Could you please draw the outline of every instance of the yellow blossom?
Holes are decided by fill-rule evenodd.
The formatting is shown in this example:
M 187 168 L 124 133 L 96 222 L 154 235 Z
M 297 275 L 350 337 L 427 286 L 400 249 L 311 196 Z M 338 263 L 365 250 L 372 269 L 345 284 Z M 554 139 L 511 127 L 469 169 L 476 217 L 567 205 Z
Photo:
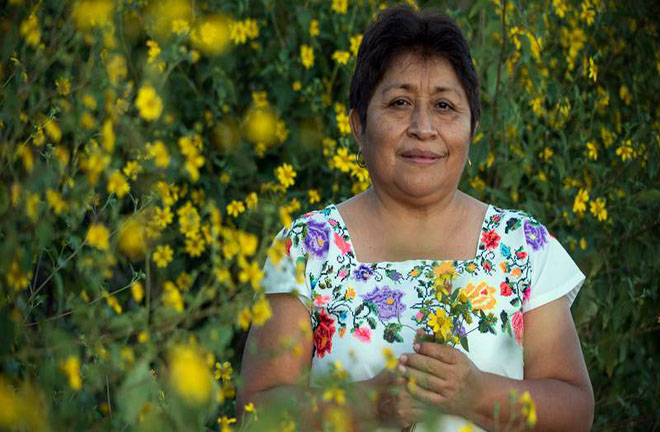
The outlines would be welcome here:
M 21 270 L 20 265 L 17 259 L 14 259 L 11 264 L 9 270 L 5 276 L 7 281 L 8 285 L 16 291 L 27 288 L 32 277 L 32 272 L 23 273 Z
M 320 201 L 321 197 L 319 191 L 316 189 L 310 189 L 308 192 L 309 202 L 310 204 L 314 204 Z
M 169 245 L 158 245 L 156 251 L 151 255 L 158 268 L 165 268 L 172 261 L 173 257 L 173 251 Z
M 603 221 L 607 220 L 608 214 L 607 216 L 607 211 L 605 207 L 605 199 L 601 197 L 598 198 L 590 202 L 590 211 L 599 221 Z
M 218 418 L 218 423 L 220 427 L 220 432 L 231 432 L 232 430 L 231 426 L 230 425 L 236 422 L 236 418 L 229 418 L 225 416 Z
M 154 159 L 154 162 L 157 167 L 164 168 L 168 168 L 170 161 L 170 157 L 168 149 L 162 141 L 157 140 L 153 143 L 148 143 L 146 146 L 147 152 L 149 157 Z
M 307 45 L 301 45 L 300 52 L 300 56 L 303 66 L 307 69 L 311 68 L 314 64 L 314 53 L 313 48 Z
M 208 55 L 220 55 L 225 53 L 229 47 L 232 39 L 231 21 L 223 15 L 213 15 L 199 19 L 192 34 L 192 41 L 194 46 L 202 52 Z
M 153 121 L 159 118 L 162 112 L 163 108 L 162 102 L 154 87 L 149 84 L 145 84 L 139 89 L 135 104 L 138 109 L 139 109 L 141 117 L 148 121 Z
M 131 284 L 131 291 L 133 299 L 138 303 L 141 303 L 144 297 L 144 291 L 142 283 L 140 281 L 136 281 Z
M 632 160 L 635 155 L 634 151 L 631 145 L 631 141 L 627 140 L 623 145 L 619 146 L 616 150 L 616 155 L 621 157 L 621 161 L 625 162 L 629 160 Z
M 69 382 L 69 386 L 74 390 L 79 391 L 82 387 L 82 380 L 80 368 L 80 361 L 78 357 L 71 355 L 69 355 L 65 360 L 60 363 L 60 369 L 67 377 Z
M 247 112 L 244 121 L 247 139 L 254 144 L 259 143 L 263 143 L 267 146 L 277 143 L 277 127 L 278 119 L 272 109 L 268 107 L 260 108 L 254 107 Z
M 59 94 L 62 96 L 66 96 L 70 93 L 71 89 L 71 84 L 70 80 L 66 77 L 61 77 L 57 79 L 56 80 L 55 84 Z
M 589 195 L 587 190 L 583 189 L 579 189 L 574 201 L 573 208 L 573 212 L 579 214 L 583 214 L 586 210 L 586 204 L 589 200 Z
M 25 38 L 27 44 L 33 47 L 37 47 L 41 44 L 40 37 L 40 29 L 38 20 L 35 14 L 31 13 L 28 18 L 21 22 L 20 28 L 20 32 L 21 36 Z
M 589 68 L 588 77 L 594 81 L 595 83 L 597 80 L 598 68 L 591 57 L 589 59 Z
M 588 158 L 595 161 L 598 157 L 598 148 L 596 143 L 592 141 L 590 141 L 586 143 L 587 149 L 587 154 Z
M 302 86 L 303 85 L 299 82 L 301 81 L 295 81 L 292 85 L 292 89 L 297 92 L 297 91 L 301 90 Z
M 356 34 L 358 35 L 351 36 L 350 39 L 350 52 L 351 52 L 353 56 L 357 57 L 359 49 L 359 47 L 363 39 L 363 35 L 361 34 Z
M 147 245 L 146 234 L 147 234 L 142 217 L 138 215 L 130 217 L 121 224 L 118 234 L 118 250 L 134 262 L 140 260 L 145 256 Z
M 122 174 L 119 170 L 115 170 L 110 176 L 108 180 L 107 188 L 108 193 L 115 193 L 118 198 L 122 198 L 129 193 L 130 189 L 130 185 Z
M 50 208 L 51 208 L 56 215 L 59 215 L 64 212 L 68 211 L 69 207 L 68 203 L 65 202 L 59 192 L 52 189 L 48 188 L 46 192 L 46 199 Z
M 285 163 L 275 169 L 275 174 L 280 183 L 286 188 L 293 186 L 295 182 L 294 178 L 298 175 L 293 169 L 293 167 L 289 164 Z
M 137 180 L 137 175 L 143 171 L 143 167 L 136 161 L 128 161 L 125 165 L 122 171 L 125 175 L 133 181 Z
M 149 39 L 151 40 L 147 40 L 146 44 L 149 49 L 148 52 L 148 62 L 152 64 L 161 53 L 161 49 L 157 42 L 153 40 Z
M 631 95 L 629 90 L 627 86 L 625 84 L 620 87 L 619 94 L 621 99 L 623 100 L 626 105 L 630 105 L 631 103 Z
M 173 220 L 173 215 L 171 211 L 169 206 L 165 206 L 164 208 L 156 207 L 155 210 L 152 221 L 158 228 L 163 229 L 167 227 Z
M 26 213 L 32 222 L 36 222 L 38 215 L 38 207 L 40 200 L 39 195 L 35 193 L 31 193 L 33 194 L 29 194 L 25 204 Z
M 232 216 L 235 217 L 239 217 L 237 216 L 245 211 L 245 206 L 242 201 L 232 200 L 227 206 L 227 213 Z
M 197 235 L 198 236 L 190 236 L 185 239 L 185 248 L 186 253 L 192 257 L 197 257 L 201 256 L 204 251 L 206 247 L 206 244 L 204 240 L 201 236 Z
M 114 310 L 116 314 L 121 314 L 123 309 L 122 308 L 122 307 L 118 302 L 116 297 L 112 295 L 107 295 L 109 294 L 105 293 L 105 296 L 108 306 Z
M 110 232 L 105 226 L 101 224 L 95 223 L 90 226 L 87 233 L 86 238 L 87 243 L 91 246 L 96 248 L 100 250 L 108 250 L 109 246 L 109 238 Z
M 392 370 L 397 367 L 398 362 L 397 357 L 396 357 L 391 349 L 387 347 L 386 347 L 382 349 L 383 356 L 385 357 L 385 367 L 390 370 Z
M 252 313 L 252 319 L 253 323 L 257 326 L 262 326 L 267 320 L 271 318 L 272 312 L 268 301 L 266 296 L 262 295 L 252 307 L 251 311 Z
M 184 304 L 183 299 L 180 292 L 174 283 L 170 281 L 166 281 L 163 286 L 163 293 L 162 300 L 165 307 L 171 308 L 180 313 L 184 310 Z
M 337 50 L 332 54 L 332 59 L 336 61 L 338 63 L 343 65 L 347 64 L 349 59 L 350 59 L 350 53 L 346 51 L 343 51 Z
M 320 29 L 319 22 L 317 19 L 313 19 L 310 21 L 309 28 L 309 33 L 311 37 L 315 37 L 319 35 L 320 33 Z
M 252 193 L 248 194 L 245 200 L 248 209 L 253 210 L 257 207 L 258 201 L 258 197 L 256 193 L 254 192 L 250 192 Z
M 74 7 L 72 15 L 77 27 L 84 31 L 89 30 L 94 27 L 103 27 L 110 24 L 114 7 L 113 2 L 109 0 L 79 0 Z
M 341 111 L 336 113 L 336 118 L 337 126 L 339 130 L 342 135 L 348 135 L 351 133 L 351 129 L 348 115 L 343 111 Z
M 249 282 L 255 291 L 259 290 L 261 287 L 260 283 L 264 275 L 257 262 L 253 262 L 249 264 L 246 263 L 241 265 L 241 270 L 239 274 L 239 280 L 241 283 L 245 283 Z
M 323 395 L 323 399 L 327 401 L 333 400 L 340 405 L 345 404 L 346 400 L 344 390 L 338 388 L 332 387 L 325 390 Z
M 252 319 L 252 315 L 251 311 L 249 307 L 246 307 L 239 312 L 237 319 L 238 324 L 241 328 L 243 330 L 247 330 L 249 327 Z
M 221 364 L 220 362 L 215 362 L 215 379 L 224 381 L 222 382 L 227 382 L 231 380 L 232 375 L 233 371 L 233 367 L 229 361 L 226 361 Z
M 169 382 L 171 387 L 184 399 L 188 402 L 194 404 L 202 404 L 209 400 L 213 389 L 213 378 L 202 355 L 197 348 L 192 346 L 178 345 L 172 348 L 168 353 L 169 371 Z
M 332 2 L 331 9 L 335 12 L 339 14 L 346 14 L 348 6 L 348 0 L 333 0 Z

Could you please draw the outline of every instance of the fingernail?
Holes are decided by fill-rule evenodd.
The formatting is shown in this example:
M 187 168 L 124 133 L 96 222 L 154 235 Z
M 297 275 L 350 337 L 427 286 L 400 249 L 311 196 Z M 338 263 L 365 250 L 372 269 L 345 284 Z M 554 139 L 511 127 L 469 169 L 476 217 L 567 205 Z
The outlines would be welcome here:
M 405 355 L 401 355 L 399 359 L 399 360 L 401 364 L 405 364 L 407 361 L 407 356 Z
M 414 342 L 413 347 L 415 351 L 419 351 L 421 347 L 419 343 L 415 343 Z

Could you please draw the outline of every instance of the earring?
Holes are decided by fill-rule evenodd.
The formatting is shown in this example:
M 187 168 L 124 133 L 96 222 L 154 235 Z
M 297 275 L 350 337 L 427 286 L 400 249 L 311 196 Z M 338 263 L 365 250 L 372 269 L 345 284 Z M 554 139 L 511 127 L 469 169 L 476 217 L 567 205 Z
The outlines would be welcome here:
M 468 164 L 471 169 L 472 167 L 472 163 L 470 158 L 468 156 Z
M 361 168 L 366 168 L 366 163 L 364 160 L 364 156 L 361 161 L 360 158 L 360 154 L 361 156 L 362 152 L 360 148 L 355 158 L 356 162 L 356 164 Z

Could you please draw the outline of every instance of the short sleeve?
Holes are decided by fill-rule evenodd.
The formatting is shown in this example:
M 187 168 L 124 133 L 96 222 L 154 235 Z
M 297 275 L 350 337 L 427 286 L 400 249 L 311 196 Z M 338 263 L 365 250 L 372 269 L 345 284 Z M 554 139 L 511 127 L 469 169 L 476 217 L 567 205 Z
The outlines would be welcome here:
M 563 296 L 567 297 L 570 307 L 575 299 L 581 287 L 585 280 L 585 276 L 557 239 L 551 235 L 543 225 L 531 219 L 524 222 L 525 236 L 529 252 L 532 267 L 531 282 L 531 290 L 528 301 L 523 302 L 523 313 L 546 304 Z
M 306 253 L 302 244 L 293 245 L 289 228 L 285 227 L 276 235 L 270 249 L 263 268 L 264 276 L 262 282 L 262 286 L 265 294 L 289 293 L 297 296 L 309 312 L 311 309 L 311 290 L 307 283 L 306 271 L 307 261 Z

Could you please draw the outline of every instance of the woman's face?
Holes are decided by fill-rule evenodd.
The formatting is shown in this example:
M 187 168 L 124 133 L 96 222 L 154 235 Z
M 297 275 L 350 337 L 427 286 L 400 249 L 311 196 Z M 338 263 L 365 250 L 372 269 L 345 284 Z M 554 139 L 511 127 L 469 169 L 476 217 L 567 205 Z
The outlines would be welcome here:
M 353 109 L 350 114 L 353 132 L 363 153 L 374 187 L 392 197 L 406 201 L 413 199 L 428 202 L 445 197 L 456 190 L 467 158 L 470 139 L 471 116 L 468 99 L 449 61 L 443 58 L 435 57 L 424 59 L 415 54 L 403 53 L 395 58 L 374 92 L 367 109 L 367 129 L 362 131 L 357 112 Z

